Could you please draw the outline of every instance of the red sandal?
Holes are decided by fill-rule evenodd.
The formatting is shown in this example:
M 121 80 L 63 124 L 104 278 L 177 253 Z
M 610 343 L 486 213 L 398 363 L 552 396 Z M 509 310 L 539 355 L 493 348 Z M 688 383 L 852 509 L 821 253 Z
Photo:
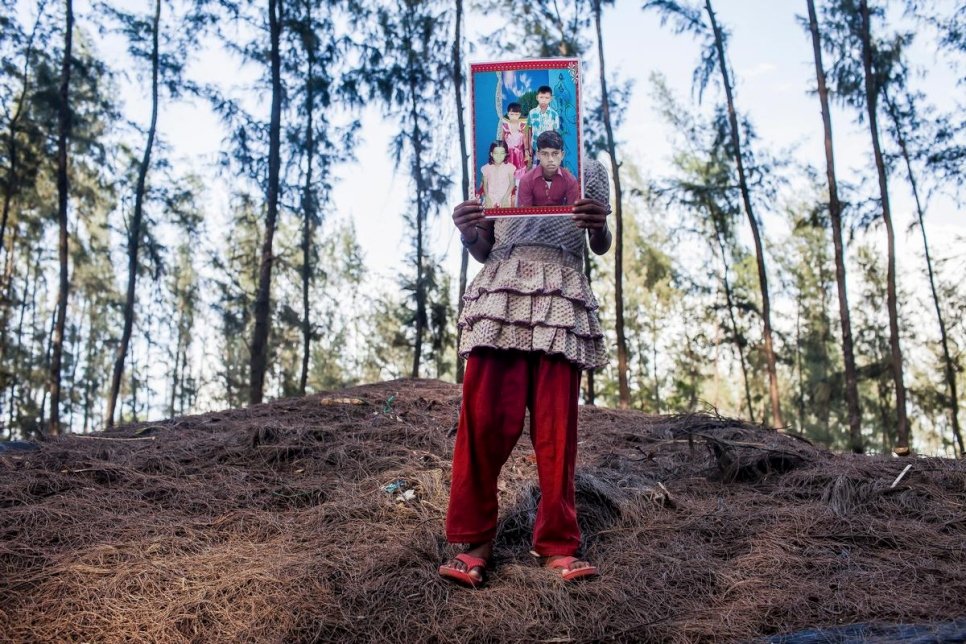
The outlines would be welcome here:
M 555 559 L 546 566 L 552 570 L 561 570 L 561 576 L 563 580 L 569 582 L 584 578 L 596 577 L 599 573 L 595 566 L 590 565 L 581 568 L 571 569 L 570 566 L 574 563 L 582 560 L 573 556 L 567 556 Z
M 457 554 L 454 559 L 461 562 L 466 565 L 467 569 L 466 571 L 444 564 L 439 567 L 438 571 L 440 576 L 447 580 L 455 583 L 473 588 L 479 587 L 485 584 L 487 560 L 465 553 Z M 469 574 L 474 568 L 479 568 L 481 577 L 478 579 Z

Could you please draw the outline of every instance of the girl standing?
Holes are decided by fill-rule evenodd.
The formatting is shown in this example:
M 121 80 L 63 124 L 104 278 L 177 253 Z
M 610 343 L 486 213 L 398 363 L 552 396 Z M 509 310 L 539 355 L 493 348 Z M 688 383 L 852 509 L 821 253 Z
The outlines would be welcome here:
M 496 141 L 490 144 L 488 163 L 482 167 L 483 182 L 482 191 L 484 197 L 483 208 L 507 208 L 513 206 L 513 194 L 515 186 L 514 174 L 515 170 L 514 166 L 505 162 L 508 153 L 507 144 L 502 141 Z
M 513 102 L 507 106 L 507 115 L 501 119 L 500 128 L 500 140 L 506 143 L 509 151 L 509 163 L 515 167 L 515 179 L 519 180 L 525 172 L 530 162 L 530 154 L 525 144 L 526 120 L 521 120 L 521 104 Z
M 541 497 L 534 522 L 533 551 L 548 569 L 567 581 L 594 576 L 598 569 L 577 554 L 581 542 L 576 513 L 574 480 L 580 371 L 606 364 L 603 334 L 596 312 L 598 305 L 582 272 L 587 249 L 602 255 L 610 248 L 611 236 L 607 226 L 609 181 L 602 164 L 590 158 L 583 168 L 587 197 L 573 203 L 573 216 L 486 218 L 479 201 L 467 201 L 454 208 L 453 219 L 466 249 L 484 265 L 466 292 L 459 324 L 463 329 L 460 352 L 467 359 L 460 416 L 453 457 L 450 500 L 446 520 L 447 541 L 468 544 L 467 549 L 439 567 L 439 574 L 447 580 L 473 587 L 483 584 L 492 556 L 498 516 L 498 474 L 522 432 L 526 410 L 530 410 L 530 436 L 536 456 Z

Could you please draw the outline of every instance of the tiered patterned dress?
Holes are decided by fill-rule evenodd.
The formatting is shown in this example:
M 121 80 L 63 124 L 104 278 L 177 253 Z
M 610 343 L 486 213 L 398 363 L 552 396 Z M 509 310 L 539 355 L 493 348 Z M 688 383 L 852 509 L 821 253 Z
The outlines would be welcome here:
M 583 269 L 587 248 L 587 234 L 568 217 L 548 216 L 544 217 L 500 218 L 495 221 L 495 244 L 481 270 L 466 290 L 463 311 L 458 322 L 462 330 L 460 352 L 465 358 L 476 347 L 542 352 L 561 355 L 582 369 L 598 368 L 606 364 L 607 357 L 597 311 L 599 306 L 583 273 Z M 609 200 L 609 180 L 605 169 L 597 160 L 587 159 L 584 164 L 585 194 L 606 204 Z

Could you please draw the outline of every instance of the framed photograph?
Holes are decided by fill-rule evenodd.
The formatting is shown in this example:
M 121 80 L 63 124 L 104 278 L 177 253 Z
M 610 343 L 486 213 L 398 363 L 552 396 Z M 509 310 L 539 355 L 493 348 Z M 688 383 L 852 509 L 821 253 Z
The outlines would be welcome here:
M 574 202 L 583 196 L 580 61 L 575 58 L 560 58 L 470 63 L 471 102 L 471 137 L 474 189 L 487 217 L 569 215 Z

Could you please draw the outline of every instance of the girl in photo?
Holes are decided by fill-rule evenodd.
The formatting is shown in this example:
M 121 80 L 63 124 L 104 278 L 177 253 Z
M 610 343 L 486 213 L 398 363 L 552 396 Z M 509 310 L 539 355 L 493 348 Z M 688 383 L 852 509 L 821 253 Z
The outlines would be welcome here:
M 503 141 L 495 141 L 489 145 L 489 154 L 488 163 L 482 167 L 483 182 L 482 187 L 482 193 L 484 197 L 483 208 L 507 208 L 513 205 L 513 194 L 515 186 L 515 174 L 516 168 L 511 164 L 506 162 L 509 152 L 507 144 Z
M 522 109 L 519 103 L 513 102 L 508 105 L 506 117 L 501 118 L 500 127 L 500 140 L 506 143 L 509 153 L 509 163 L 515 167 L 515 177 L 518 181 L 526 171 L 530 161 L 530 155 L 526 145 L 525 131 L 527 122 L 520 119 Z

